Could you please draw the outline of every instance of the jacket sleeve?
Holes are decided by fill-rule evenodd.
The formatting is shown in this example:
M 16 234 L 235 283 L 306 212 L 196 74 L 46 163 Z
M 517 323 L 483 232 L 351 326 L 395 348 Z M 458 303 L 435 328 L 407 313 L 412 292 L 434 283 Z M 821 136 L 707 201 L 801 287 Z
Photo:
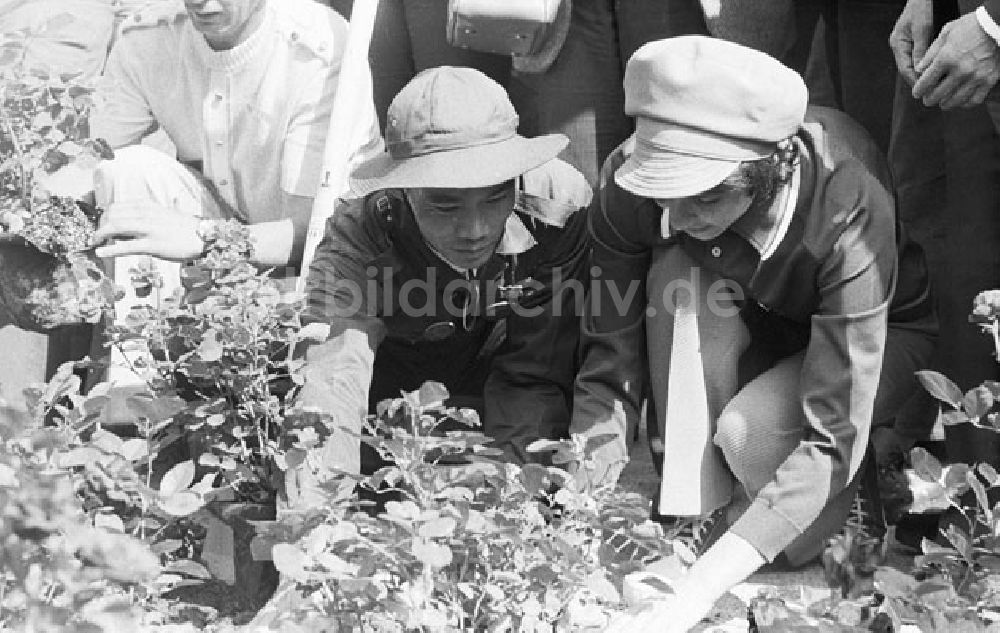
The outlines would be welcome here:
M 579 333 L 579 310 L 586 278 L 587 250 L 586 214 L 578 209 L 562 228 L 546 227 L 542 230 L 552 235 L 548 254 L 535 270 L 533 277 L 536 292 L 512 310 L 506 321 L 506 337 L 493 360 L 484 388 L 484 430 L 506 454 L 507 458 L 521 463 L 539 459 L 526 452 L 525 447 L 537 438 L 561 438 L 568 428 Z
M 817 274 L 820 303 L 811 320 L 811 332 L 804 359 L 799 394 L 807 430 L 803 438 L 732 529 L 771 561 L 814 521 L 830 500 L 847 486 L 857 472 L 866 451 L 885 344 L 889 301 L 894 290 L 897 265 L 891 195 L 880 185 L 855 173 L 844 173 L 834 177 L 818 204 L 843 204 L 844 229 Z
M 581 332 L 581 350 L 582 364 L 575 383 L 571 433 L 579 433 L 588 438 L 610 433 L 614 439 L 593 451 L 593 483 L 615 483 L 627 460 L 627 430 L 630 423 L 637 423 L 648 377 L 645 334 L 646 280 L 650 259 L 650 248 L 642 242 L 635 219 L 636 199 L 623 194 L 611 181 L 612 165 L 608 162 L 598 194 L 589 210 L 589 227 L 592 244 L 591 267 L 594 276 L 585 308 Z
M 289 504 L 293 506 L 315 502 L 322 483 L 320 464 L 355 473 L 360 472 L 360 442 L 342 429 L 360 433 L 362 421 L 367 412 L 368 395 L 372 376 L 375 351 L 386 333 L 382 322 L 376 315 L 376 308 L 366 295 L 366 267 L 377 252 L 377 240 L 367 233 L 362 220 L 363 200 L 338 201 L 338 208 L 328 222 L 325 235 L 318 248 L 307 278 L 308 305 L 304 321 L 329 324 L 329 336 L 324 342 L 311 345 L 306 351 L 304 368 L 305 382 L 297 402 L 301 408 L 329 415 L 332 424 L 331 433 L 322 446 L 310 452 L 305 462 L 286 478 Z

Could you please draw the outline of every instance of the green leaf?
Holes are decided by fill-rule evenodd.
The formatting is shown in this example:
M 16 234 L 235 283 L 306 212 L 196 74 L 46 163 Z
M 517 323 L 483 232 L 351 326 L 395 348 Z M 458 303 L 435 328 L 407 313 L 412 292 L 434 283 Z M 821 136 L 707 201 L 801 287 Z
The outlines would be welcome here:
M 426 538 L 447 538 L 453 535 L 457 524 L 454 518 L 448 517 L 439 517 L 420 525 L 417 532 L 419 536 Z
M 6 464 L 0 463 L 0 487 L 8 487 L 13 488 L 19 486 L 19 481 L 17 477 L 17 470 Z
M 198 356 L 205 362 L 216 362 L 222 358 L 224 350 L 219 331 L 215 329 L 211 329 L 206 331 L 197 349 Z
M 435 569 L 446 567 L 452 561 L 452 552 L 448 547 L 422 539 L 415 539 L 412 548 L 413 555 L 426 566 Z
M 621 597 L 617 589 L 608 577 L 608 570 L 600 569 L 592 572 L 584 581 L 584 586 L 595 596 L 607 603 L 612 604 L 620 602 Z
M 957 385 L 941 373 L 929 370 L 916 371 L 915 374 L 921 384 L 932 396 L 956 409 L 960 409 L 964 395 Z
M 985 488 L 974 471 L 967 470 L 967 482 L 974 492 L 977 502 L 982 510 L 987 516 L 988 521 L 992 520 L 991 506 Z
M 912 471 L 908 471 L 909 486 L 913 499 L 909 511 L 916 514 L 947 510 L 952 505 L 951 498 L 947 495 L 947 490 L 939 481 L 929 482 L 916 476 Z
M 120 517 L 114 514 L 108 513 L 100 513 L 95 516 L 94 521 L 95 527 L 102 528 L 112 532 L 120 533 L 124 532 L 124 525 Z
M 134 438 L 123 441 L 120 453 L 130 462 L 138 461 L 148 456 L 149 452 L 148 442 L 144 439 L 140 438 Z
M 542 493 L 547 493 L 552 481 L 548 470 L 540 464 L 528 463 L 523 466 L 520 473 L 520 480 L 526 492 L 530 495 L 536 495 Z
M 540 452 L 561 450 L 565 441 L 544 439 L 539 439 L 530 443 L 525 450 L 528 452 Z
M 358 565 L 346 561 L 340 557 L 330 552 L 321 552 L 315 555 L 315 561 L 324 567 L 327 573 L 334 579 L 351 578 L 356 577 L 360 568 Z
M 947 426 L 954 426 L 971 422 L 969 416 L 963 411 L 949 411 L 943 412 L 939 415 L 942 425 Z
M 180 574 L 202 579 L 209 579 L 213 576 L 206 567 L 190 559 L 178 559 L 171 562 L 164 566 L 164 571 L 168 573 Z
M 963 557 L 967 559 L 971 558 L 972 550 L 972 545 L 969 535 L 966 531 L 954 524 L 950 524 L 945 532 L 945 536 L 959 554 Z
M 991 487 L 1000 484 L 1000 473 L 999 475 L 993 466 L 985 462 L 979 464 L 977 468 L 980 474 Z
M 175 464 L 163 477 L 160 482 L 159 491 L 164 495 L 170 495 L 189 488 L 194 479 L 196 468 L 195 463 L 191 460 Z
M 911 595 L 918 585 L 918 581 L 913 577 L 896 569 L 889 567 L 878 567 L 875 572 L 875 586 L 885 597 L 906 599 Z
M 171 516 L 180 517 L 188 516 L 201 509 L 206 504 L 202 496 L 194 492 L 186 490 L 182 490 L 164 498 L 160 498 L 159 504 L 162 510 Z
M 968 490 L 969 482 L 970 468 L 965 464 L 957 463 L 948 466 L 944 476 L 944 485 L 950 497 L 956 497 L 964 493 Z
M 150 551 L 157 555 L 172 553 L 183 546 L 183 541 L 179 539 L 167 539 L 165 540 L 159 541 L 150 545 Z
M 962 408 L 969 417 L 977 419 L 987 413 L 994 405 L 994 397 L 990 390 L 981 385 L 968 391 L 965 395 L 962 401 Z
M 918 476 L 925 481 L 930 482 L 938 482 L 942 474 L 942 467 L 939 461 L 926 450 L 920 447 L 917 447 L 911 450 L 911 460 L 914 470 Z
M 429 381 L 420 386 L 418 393 L 418 398 L 419 406 L 424 409 L 440 406 L 449 398 L 449 392 L 443 384 L 433 381 Z
M 606 433 L 605 434 L 601 434 L 590 437 L 587 441 L 585 450 L 588 455 L 605 445 L 618 439 L 618 434 Z
M 272 548 L 272 556 L 274 565 L 281 574 L 289 577 L 299 582 L 306 582 L 310 580 L 311 574 L 305 570 L 310 563 L 306 554 L 296 546 L 286 543 L 279 543 Z
M 116 454 L 123 454 L 123 440 L 119 437 L 107 431 L 99 430 L 93 433 L 90 440 L 91 445 L 107 453 Z
M 413 501 L 407 500 L 402 502 L 394 501 L 390 501 L 385 504 L 385 515 L 389 519 L 408 524 L 412 523 L 420 518 L 420 508 Z
M 103 457 L 103 453 L 99 450 L 93 447 L 79 447 L 66 452 L 55 455 L 54 460 L 55 465 L 60 468 L 70 468 L 94 465 Z
M 139 393 L 126 398 L 126 407 L 137 416 L 144 418 L 153 423 L 157 423 L 170 419 L 187 408 L 187 403 L 178 396 L 156 396 L 146 393 Z

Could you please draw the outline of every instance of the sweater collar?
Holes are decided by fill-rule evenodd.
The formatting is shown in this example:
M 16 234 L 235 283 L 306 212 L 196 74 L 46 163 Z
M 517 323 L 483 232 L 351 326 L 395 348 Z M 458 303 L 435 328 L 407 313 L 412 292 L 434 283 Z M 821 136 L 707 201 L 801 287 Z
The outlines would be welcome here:
M 274 18 L 269 2 L 260 9 L 263 13 L 261 22 L 252 34 L 243 42 L 232 49 L 216 51 L 211 48 L 203 35 L 187 22 L 187 35 L 191 45 L 202 63 L 208 68 L 219 71 L 228 72 L 239 70 L 261 54 L 270 40 L 267 35 L 274 30 Z

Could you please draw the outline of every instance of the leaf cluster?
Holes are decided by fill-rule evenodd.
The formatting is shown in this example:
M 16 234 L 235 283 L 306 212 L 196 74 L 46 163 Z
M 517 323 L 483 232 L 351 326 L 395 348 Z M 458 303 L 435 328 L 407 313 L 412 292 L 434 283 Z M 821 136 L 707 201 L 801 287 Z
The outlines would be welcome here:
M 5 275 L 16 277 L 6 283 L 20 289 L 29 277 L 32 292 L 7 291 L 5 299 L 9 304 L 25 304 L 35 307 L 33 316 L 14 314 L 16 324 L 42 330 L 77 323 L 96 323 L 117 297 L 116 291 L 94 259 L 84 254 L 90 247 L 100 211 L 74 198 L 90 189 L 92 171 L 98 162 L 113 155 L 105 141 L 89 138 L 89 117 L 92 105 L 93 84 L 73 75 L 53 73 L 45 69 L 24 67 L 25 48 L 36 33 L 25 31 L 0 35 L 0 223 L 6 228 L 5 247 L 15 238 L 54 258 L 54 264 L 33 268 L 20 252 L 8 253 L 4 260 Z
M 649 521 L 648 501 L 639 495 L 577 490 L 573 478 L 562 468 L 531 463 L 522 466 L 496 461 L 501 454 L 479 430 L 475 412 L 446 407 L 447 391 L 440 385 L 428 382 L 419 390 L 382 403 L 357 438 L 377 451 L 389 463 L 372 475 L 355 477 L 360 487 L 381 498 L 377 507 L 335 501 L 283 519 L 272 536 L 274 564 L 307 598 L 280 619 L 279 627 L 333 621 L 356 630 L 552 631 L 607 624 L 608 613 L 621 606 L 621 578 L 653 559 L 674 555 L 659 526 Z M 554 451 L 568 460 L 582 459 L 583 438 L 577 437 L 559 442 L 538 441 L 533 450 Z

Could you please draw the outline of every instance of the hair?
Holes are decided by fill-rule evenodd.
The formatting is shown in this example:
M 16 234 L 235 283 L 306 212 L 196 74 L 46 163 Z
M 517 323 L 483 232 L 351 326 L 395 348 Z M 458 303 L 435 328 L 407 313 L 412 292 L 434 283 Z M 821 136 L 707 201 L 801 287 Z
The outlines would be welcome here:
M 790 181 L 801 155 L 796 144 L 789 141 L 781 142 L 771 155 L 761 159 L 742 162 L 734 172 L 721 183 L 723 187 L 745 190 L 752 196 L 752 209 L 758 209 L 771 205 L 780 186 Z

